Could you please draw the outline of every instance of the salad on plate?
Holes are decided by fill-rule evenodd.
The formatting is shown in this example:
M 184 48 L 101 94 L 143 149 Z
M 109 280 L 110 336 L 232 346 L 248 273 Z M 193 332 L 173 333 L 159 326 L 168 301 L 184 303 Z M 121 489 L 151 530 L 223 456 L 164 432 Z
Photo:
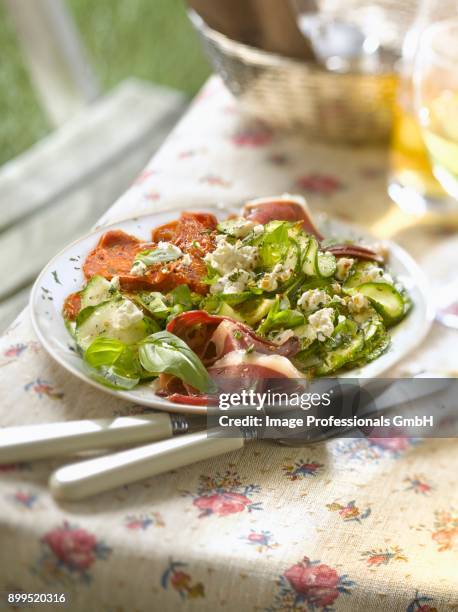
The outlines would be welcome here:
M 86 258 L 83 267 L 86 284 L 78 291 L 67 296 L 62 310 L 66 325 L 91 376 L 112 389 L 132 389 L 141 384 L 152 384 L 153 391 L 176 403 L 204 404 L 221 379 L 308 378 L 331 375 L 369 363 L 384 353 L 390 345 L 390 329 L 398 324 L 409 312 L 411 301 L 406 289 L 389 273 L 387 255 L 381 247 L 358 244 L 341 237 L 325 238 L 315 225 L 303 197 L 285 195 L 248 201 L 240 214 L 219 222 L 212 213 L 184 212 L 174 221 L 152 229 L 150 242 L 146 242 L 121 230 L 108 230 Z

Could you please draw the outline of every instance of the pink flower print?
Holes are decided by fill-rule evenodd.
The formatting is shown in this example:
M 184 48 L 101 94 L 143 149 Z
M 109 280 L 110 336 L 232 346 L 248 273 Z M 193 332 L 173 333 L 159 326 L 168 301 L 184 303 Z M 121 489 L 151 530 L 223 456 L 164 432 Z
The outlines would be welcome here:
M 220 176 L 213 174 L 208 174 L 200 178 L 200 183 L 205 183 L 211 186 L 228 188 L 231 184 L 231 183 Z
M 8 358 L 16 358 L 20 356 L 27 348 L 27 345 L 23 343 L 19 343 L 9 347 L 9 348 L 4 351 L 3 355 Z
M 337 587 L 339 583 L 339 577 L 335 569 L 323 564 L 313 566 L 307 565 L 308 558 L 304 558 L 304 562 L 294 565 L 283 574 L 296 592 L 305 596 L 314 603 L 317 607 L 325 607 L 331 605 L 338 598 L 339 594 Z
M 146 192 L 143 194 L 144 199 L 145 199 L 149 201 L 154 202 L 158 201 L 161 197 L 161 194 L 157 191 L 155 190 L 151 190 Z
M 61 399 L 64 397 L 64 393 L 56 391 L 54 387 L 48 382 L 39 378 L 38 379 L 27 384 L 23 387 L 27 391 L 31 391 L 37 394 L 40 399 L 44 397 L 48 397 L 52 399 Z
M 297 179 L 296 182 L 297 187 L 306 192 L 326 196 L 331 196 L 336 192 L 343 189 L 343 183 L 336 177 L 331 175 L 316 173 L 310 173 L 302 176 Z
M 75 573 L 83 579 L 87 581 L 90 577 L 88 571 L 97 559 L 106 559 L 111 552 L 111 549 L 101 542 L 99 542 L 95 536 L 84 529 L 69 525 L 69 523 L 65 521 L 62 526 L 56 528 L 43 535 L 42 542 L 47 548 L 41 562 L 44 567 L 48 568 L 50 563 L 57 568 L 61 568 L 71 573 Z M 49 558 L 48 551 L 53 556 Z
M 155 525 L 161 527 L 165 525 L 161 515 L 159 512 L 153 512 L 148 514 L 134 515 L 128 515 L 125 519 L 125 524 L 126 528 L 133 531 L 136 530 L 147 530 L 150 526 Z
M 38 498 L 36 494 L 29 493 L 25 493 L 21 491 L 17 491 L 13 497 L 14 501 L 29 509 L 33 507 Z
M 412 477 L 408 477 L 403 480 L 410 485 L 405 490 L 411 490 L 418 494 L 426 495 L 430 493 L 433 489 L 432 485 L 428 483 L 424 477 L 420 476 L 414 476 Z
M 227 491 L 228 492 L 217 493 L 207 496 L 203 496 L 196 498 L 193 502 L 194 505 L 201 510 L 201 516 L 215 514 L 218 516 L 226 516 L 230 514 L 241 512 L 250 506 L 252 502 L 248 497 L 240 493 Z
M 395 437 L 391 438 L 387 437 L 386 438 L 368 437 L 370 444 L 374 445 L 392 453 L 396 455 L 404 452 L 410 447 L 411 443 L 407 437 Z
M 273 535 L 271 532 L 263 530 L 261 531 L 251 530 L 249 534 L 241 538 L 246 541 L 249 545 L 256 546 L 257 552 L 263 552 L 266 550 L 276 548 L 279 544 L 273 541 Z
M 257 125 L 245 128 L 238 131 L 231 136 L 232 143 L 238 147 L 262 147 L 267 145 L 273 140 L 273 133 L 271 129 L 262 124 L 257 124 Z
M 183 160 L 191 158 L 199 154 L 199 153 L 203 153 L 207 150 L 204 148 L 197 148 L 193 149 L 190 149 L 184 150 L 178 153 L 178 159 Z
M 145 530 L 154 523 L 153 522 L 150 518 L 128 518 L 126 524 L 126 528 L 132 530 Z
M 133 183 L 133 185 L 140 185 L 144 183 L 146 181 L 152 176 L 157 173 L 154 170 L 150 169 L 145 169 L 137 176 Z
M 363 512 L 355 505 L 355 501 L 353 500 L 344 505 L 334 502 L 325 506 L 331 511 L 336 511 L 342 518 L 346 522 L 355 521 L 361 523 L 361 521 L 367 518 L 371 513 L 371 508 L 367 507 Z
M 253 484 L 243 485 L 240 476 L 235 471 L 227 470 L 222 474 L 218 472 L 213 476 L 201 475 L 199 479 L 200 483 L 196 495 L 188 491 L 183 491 L 184 495 L 193 497 L 193 505 L 200 510 L 199 518 L 214 515 L 221 517 L 244 511 L 261 510 L 261 502 L 255 502 L 252 497 L 255 493 L 259 492 L 259 486 Z
M 276 598 L 274 606 L 268 609 L 281 611 L 288 610 L 313 610 L 320 609 L 326 612 L 330 612 L 330 606 L 337 600 L 341 593 L 350 594 L 350 587 L 354 584 L 346 575 L 340 576 L 334 568 L 318 561 L 310 561 L 309 557 L 304 557 L 300 562 L 288 568 L 280 578 L 280 591 Z
M 402 550 L 399 546 L 395 546 L 382 550 L 375 550 L 375 549 L 362 552 L 362 557 L 366 559 L 368 566 L 378 567 L 382 565 L 387 565 L 391 561 L 403 561 L 407 562 L 408 560 Z
M 69 529 L 65 526 L 49 532 L 43 537 L 43 542 L 47 544 L 57 558 L 70 568 L 81 571 L 87 569 L 92 565 L 96 558 L 94 551 L 97 542 L 96 537 L 82 529 Z

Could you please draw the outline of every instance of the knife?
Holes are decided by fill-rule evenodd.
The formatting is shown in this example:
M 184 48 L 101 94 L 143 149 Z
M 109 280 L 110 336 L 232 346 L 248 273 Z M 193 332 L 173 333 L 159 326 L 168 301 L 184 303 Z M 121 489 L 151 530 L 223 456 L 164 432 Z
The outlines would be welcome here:
M 44 424 L 0 428 L 0 464 L 5 464 L 53 457 L 91 450 L 103 450 L 125 445 L 132 445 L 161 440 L 180 434 L 188 432 L 190 426 L 189 422 L 184 416 L 159 412 L 147 414 L 101 419 L 91 419 Z

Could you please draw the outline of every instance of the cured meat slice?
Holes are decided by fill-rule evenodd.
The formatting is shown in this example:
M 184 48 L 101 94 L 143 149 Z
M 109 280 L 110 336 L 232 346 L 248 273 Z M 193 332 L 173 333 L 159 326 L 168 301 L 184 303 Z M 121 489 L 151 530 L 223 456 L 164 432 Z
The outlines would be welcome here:
M 330 252 L 337 257 L 352 257 L 367 260 L 375 261 L 382 264 L 384 260 L 383 256 L 368 248 L 356 245 L 348 244 L 341 244 L 339 245 L 334 245 L 325 249 L 328 252 Z
M 100 275 L 110 280 L 114 276 L 129 275 L 135 257 L 141 250 L 151 249 L 155 247 L 155 243 L 145 243 L 121 230 L 110 230 L 101 237 L 96 247 L 90 252 L 85 261 L 83 267 L 84 276 L 88 279 L 95 275 Z
M 243 213 L 244 217 L 254 222 L 264 225 L 270 221 L 276 220 L 293 222 L 298 221 L 302 221 L 304 231 L 308 233 L 316 236 L 318 240 L 322 240 L 323 236 L 316 227 L 312 220 L 310 212 L 304 199 L 300 197 L 285 195 L 283 196 L 257 199 L 249 202 L 244 206 Z
M 292 338 L 280 345 L 271 342 L 260 337 L 247 325 L 224 316 L 211 315 L 204 311 L 188 311 L 171 320 L 167 326 L 167 331 L 176 335 L 186 342 L 208 368 L 209 376 L 228 390 L 224 379 L 237 379 L 239 385 L 241 380 L 245 386 L 253 385 L 258 386 L 258 382 L 268 378 L 289 377 L 303 377 L 287 358 L 297 353 L 299 349 L 298 338 Z M 159 382 L 160 390 L 172 401 L 183 402 L 185 396 L 200 397 L 196 391 L 172 376 L 161 376 Z
M 209 344 L 207 348 L 207 355 L 210 351 L 215 354 L 215 358 L 219 359 L 230 352 L 242 350 L 246 351 L 247 349 L 258 353 L 270 355 L 274 354 L 286 357 L 291 356 L 298 352 L 299 348 L 299 341 L 296 337 L 292 337 L 282 344 L 277 344 L 268 341 L 256 335 L 251 329 L 241 326 L 239 322 L 228 319 L 220 323 L 209 340 Z
M 258 336 L 249 326 L 228 317 L 211 315 L 204 311 L 188 311 L 171 320 L 167 327 L 167 331 L 173 333 L 185 341 L 190 347 L 202 360 L 205 365 L 211 365 L 226 354 L 233 351 L 247 349 L 261 353 L 278 355 L 289 357 L 297 353 L 299 349 L 299 341 L 294 337 L 279 345 Z
M 68 295 L 64 302 L 63 311 L 65 319 L 72 321 L 75 320 L 81 309 L 81 297 L 79 292 Z
M 229 353 L 214 363 L 208 370 L 213 380 L 220 378 L 231 378 L 235 376 L 252 379 L 287 378 L 299 379 L 303 378 L 303 374 L 296 369 L 288 358 L 280 355 L 268 355 L 255 352 L 249 353 L 242 350 L 236 350 Z
M 208 286 L 203 280 L 208 272 L 203 256 L 215 248 L 214 237 L 217 221 L 213 215 L 205 213 L 182 213 L 179 220 L 161 227 L 153 231 L 154 242 L 146 243 L 120 230 L 111 230 L 104 234 L 95 248 L 88 256 L 83 266 L 84 276 L 88 279 L 97 274 L 109 280 L 118 275 L 122 290 L 129 291 L 150 290 L 169 291 L 179 285 L 186 284 L 194 291 L 200 294 L 207 294 Z M 136 255 L 141 251 L 155 249 L 159 240 L 171 242 L 189 256 L 185 263 L 182 258 L 168 263 L 159 263 L 151 266 L 145 275 L 139 276 L 130 273 Z

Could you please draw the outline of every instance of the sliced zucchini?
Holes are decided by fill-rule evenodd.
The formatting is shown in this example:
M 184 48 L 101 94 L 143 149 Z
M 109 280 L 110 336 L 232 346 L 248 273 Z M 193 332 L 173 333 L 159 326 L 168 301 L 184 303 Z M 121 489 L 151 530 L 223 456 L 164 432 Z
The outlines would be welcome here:
M 75 335 L 78 345 L 85 351 L 95 338 L 102 337 L 116 339 L 128 345 L 139 341 L 149 333 L 150 326 L 140 310 L 131 300 L 119 297 L 101 303 L 96 306 L 84 309 L 77 318 Z
M 386 325 L 392 325 L 398 322 L 404 315 L 406 311 L 405 307 L 405 303 L 400 293 L 391 285 L 387 283 L 371 282 L 357 286 L 357 291 L 368 298 L 376 311 L 381 315 L 383 320 Z
M 324 375 L 335 371 L 341 368 L 345 365 L 355 360 L 356 356 L 364 349 L 364 334 L 359 330 L 353 338 L 342 346 L 325 354 L 321 365 L 316 370 L 316 375 Z
M 243 321 L 253 326 L 262 320 L 268 313 L 275 301 L 274 299 L 260 298 L 256 298 L 245 303 L 237 310 Z
M 317 263 L 316 267 L 317 269 L 318 275 L 324 278 L 332 277 L 336 270 L 337 265 L 335 256 L 331 253 L 321 252 L 317 252 Z
M 304 273 L 309 276 L 317 276 L 317 265 L 318 243 L 314 237 L 310 237 L 307 249 L 305 253 L 304 259 L 302 264 L 302 268 Z
M 355 263 L 350 272 L 350 274 L 344 284 L 344 288 L 353 288 L 358 286 L 366 282 L 365 280 L 366 272 L 374 267 L 379 267 L 376 261 L 360 261 Z M 380 280 L 371 280 L 371 282 L 385 282 L 382 276 L 380 276 Z
M 166 302 L 165 297 L 159 292 L 142 292 L 135 294 L 132 298 L 132 300 L 146 310 L 155 318 L 159 320 L 164 320 L 170 315 L 170 308 Z
M 310 237 L 304 259 L 303 258 L 302 268 L 305 274 L 309 276 L 318 276 L 322 278 L 328 278 L 333 276 L 336 270 L 336 258 L 332 253 L 320 252 L 318 242 L 314 237 Z
M 288 269 L 293 270 L 293 272 L 298 270 L 300 265 L 300 250 L 299 245 L 296 241 L 292 240 L 290 242 L 290 246 L 288 250 L 284 259 L 283 266 L 284 269 Z
M 315 341 L 305 349 L 296 354 L 292 359 L 293 363 L 300 371 L 304 371 L 310 368 L 318 366 L 323 363 L 318 351 L 319 343 Z
M 110 282 L 100 275 L 94 275 L 88 282 L 85 287 L 81 292 L 81 310 L 89 306 L 95 306 L 102 302 L 109 300 L 116 292 L 116 290 Z
M 228 304 L 224 302 L 222 302 L 220 307 L 217 312 L 218 315 L 222 316 L 226 316 L 234 319 L 241 322 L 245 322 L 242 316 L 234 309 Z

